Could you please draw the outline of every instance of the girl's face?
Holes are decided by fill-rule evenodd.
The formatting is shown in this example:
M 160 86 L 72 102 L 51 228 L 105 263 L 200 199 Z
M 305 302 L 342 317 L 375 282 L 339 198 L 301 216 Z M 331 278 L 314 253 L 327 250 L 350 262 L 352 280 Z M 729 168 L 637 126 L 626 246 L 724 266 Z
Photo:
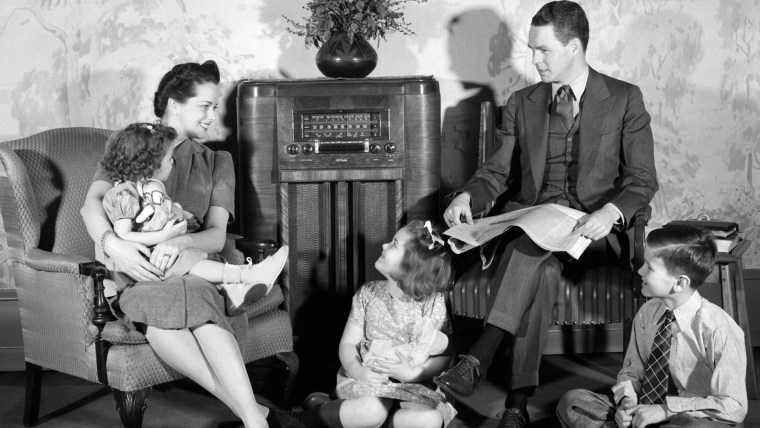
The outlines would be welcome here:
M 401 263 L 405 255 L 406 244 L 413 238 L 405 226 L 395 233 L 392 241 L 383 245 L 383 250 L 380 256 L 375 263 L 375 268 L 388 279 L 391 280 L 390 275 L 400 271 Z
M 167 151 L 162 159 L 160 169 L 155 170 L 151 178 L 156 179 L 160 181 L 164 181 L 168 180 L 170 174 L 173 168 L 174 162 L 173 158 L 174 148 L 172 144 Z
M 167 125 L 173 127 L 177 130 L 179 143 L 187 138 L 198 140 L 202 140 L 208 138 L 208 130 L 211 125 L 216 119 L 216 111 L 221 93 L 219 86 L 210 82 L 196 85 L 196 96 L 189 98 L 183 103 L 176 102 L 175 100 L 170 100 L 172 111 Z

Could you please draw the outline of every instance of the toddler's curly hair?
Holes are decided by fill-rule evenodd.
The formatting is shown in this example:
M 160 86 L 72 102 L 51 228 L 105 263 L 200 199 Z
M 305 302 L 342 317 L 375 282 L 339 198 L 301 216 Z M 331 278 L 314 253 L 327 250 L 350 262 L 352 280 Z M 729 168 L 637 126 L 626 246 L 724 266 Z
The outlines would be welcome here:
M 100 163 L 107 177 L 113 182 L 126 181 L 135 181 L 148 178 L 161 166 L 161 162 L 177 135 L 176 131 L 171 127 L 158 124 L 144 123 L 134 123 L 113 135 L 107 144 L 107 149 Z

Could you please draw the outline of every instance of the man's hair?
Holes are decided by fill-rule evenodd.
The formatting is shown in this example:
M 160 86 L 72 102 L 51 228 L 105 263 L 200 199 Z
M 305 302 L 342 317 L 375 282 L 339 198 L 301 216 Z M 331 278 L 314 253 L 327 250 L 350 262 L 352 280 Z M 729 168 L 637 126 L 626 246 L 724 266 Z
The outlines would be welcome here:
M 579 38 L 585 53 L 587 48 L 589 37 L 589 24 L 585 13 L 579 4 L 571 1 L 555 1 L 545 4 L 534 16 L 531 22 L 531 26 L 540 26 L 553 25 L 555 37 L 565 46 L 573 38 Z
M 405 244 L 405 253 L 400 265 L 400 271 L 391 275 L 405 294 L 416 300 L 421 300 L 438 292 L 448 291 L 452 285 L 451 278 L 452 270 L 451 266 L 452 255 L 445 244 L 440 244 L 443 240 L 438 231 L 434 229 L 431 234 L 420 220 L 413 220 L 406 227 L 412 238 Z M 441 241 L 434 242 L 432 233 Z
M 717 247 L 712 233 L 708 230 L 700 228 L 685 226 L 669 226 L 651 231 L 647 238 L 646 243 L 652 257 L 661 260 L 668 273 L 673 276 L 687 275 L 690 279 L 692 288 L 696 288 L 702 285 L 712 270 L 717 256 Z

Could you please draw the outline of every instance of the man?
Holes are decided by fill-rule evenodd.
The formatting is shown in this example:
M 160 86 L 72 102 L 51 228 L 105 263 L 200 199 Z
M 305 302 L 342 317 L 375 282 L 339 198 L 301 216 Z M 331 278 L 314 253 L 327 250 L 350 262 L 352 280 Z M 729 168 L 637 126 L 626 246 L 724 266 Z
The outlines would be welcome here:
M 553 302 L 563 269 L 613 262 L 628 262 L 631 245 L 629 222 L 637 210 L 648 205 L 657 189 L 650 118 L 638 87 L 596 72 L 587 65 L 585 55 L 589 34 L 588 22 L 582 7 L 571 1 L 554 1 L 543 6 L 532 19 L 528 44 L 542 82 L 515 92 L 510 96 L 498 134 L 501 144 L 444 211 L 444 219 L 449 226 L 472 221 L 472 214 L 507 191 L 511 196 L 504 212 L 538 204 L 557 203 L 589 213 L 579 220 L 576 230 L 593 241 L 580 260 L 573 263 L 565 253 L 554 254 L 540 248 L 521 232 L 507 242 L 500 260 L 505 274 L 495 279 L 499 284 L 482 335 L 455 367 L 436 378 L 436 382 L 445 392 L 463 396 L 470 395 L 482 380 L 500 343 L 511 344 L 511 383 L 500 427 L 519 427 L 528 425 L 527 400 L 538 384 L 538 369 Z

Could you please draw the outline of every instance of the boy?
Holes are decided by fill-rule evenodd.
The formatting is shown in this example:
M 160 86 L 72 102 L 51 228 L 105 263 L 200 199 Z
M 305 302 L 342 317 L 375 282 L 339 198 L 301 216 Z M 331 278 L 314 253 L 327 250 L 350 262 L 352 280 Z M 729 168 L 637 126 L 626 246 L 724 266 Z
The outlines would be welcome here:
M 668 227 L 652 231 L 647 238 L 644 266 L 638 272 L 642 278 L 642 294 L 651 299 L 640 308 L 634 320 L 632 338 L 611 396 L 579 389 L 566 392 L 557 406 L 557 415 L 564 427 L 627 427 L 642 428 L 648 426 L 724 427 L 741 423 L 747 413 L 747 399 L 745 382 L 746 358 L 743 332 L 728 314 L 719 307 L 702 298 L 697 290 L 712 270 L 717 252 L 712 234 L 706 230 L 689 227 Z

